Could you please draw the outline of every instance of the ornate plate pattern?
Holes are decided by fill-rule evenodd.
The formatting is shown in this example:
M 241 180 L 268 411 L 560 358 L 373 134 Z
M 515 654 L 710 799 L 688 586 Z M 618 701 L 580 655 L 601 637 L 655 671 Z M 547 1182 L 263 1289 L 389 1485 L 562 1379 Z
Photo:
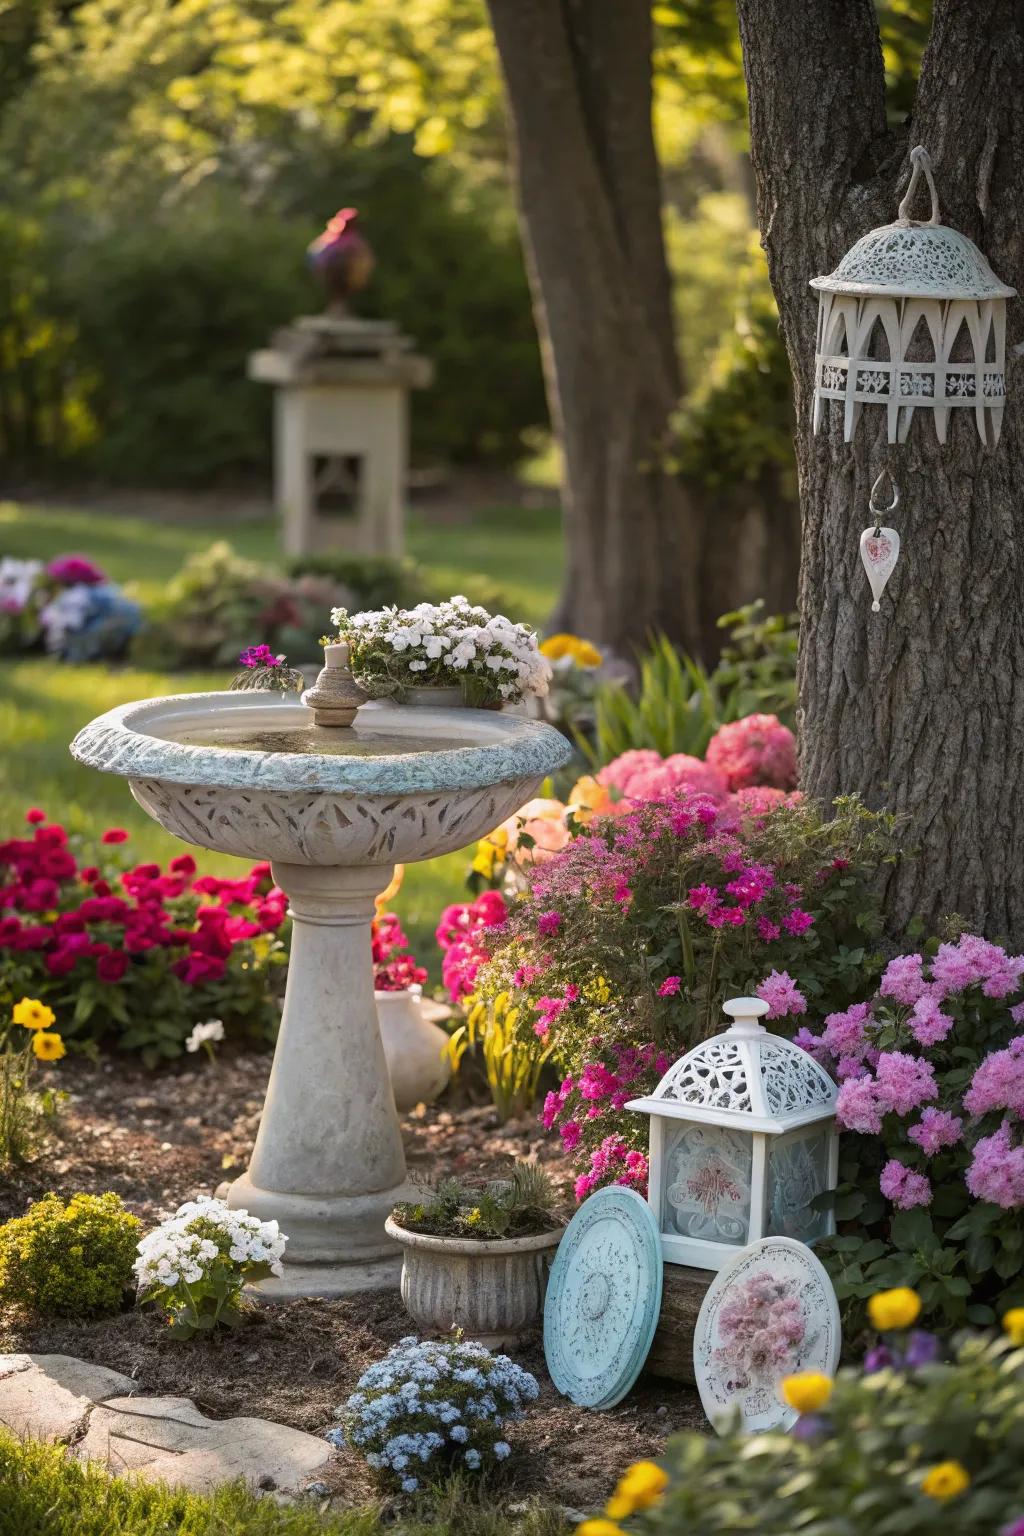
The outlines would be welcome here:
M 788 1238 L 768 1237 L 747 1247 L 716 1275 L 700 1308 L 694 1336 L 695 1377 L 706 1416 L 717 1429 L 727 1425 L 738 1410 L 743 1429 L 750 1434 L 793 1425 L 798 1415 L 782 1401 L 777 1385 L 785 1375 L 813 1369 L 832 1376 L 838 1364 L 841 1342 L 840 1317 L 835 1291 L 822 1264 L 805 1245 Z M 769 1326 L 765 1314 L 771 1305 L 774 1315 Z
M 574 1216 L 563 1236 L 550 1275 L 544 1314 L 544 1349 L 549 1372 L 558 1390 L 580 1406 L 601 1409 L 613 1407 L 627 1394 L 638 1376 L 652 1344 L 661 1308 L 663 1264 L 656 1221 L 646 1201 L 629 1189 L 608 1186 L 592 1195 Z

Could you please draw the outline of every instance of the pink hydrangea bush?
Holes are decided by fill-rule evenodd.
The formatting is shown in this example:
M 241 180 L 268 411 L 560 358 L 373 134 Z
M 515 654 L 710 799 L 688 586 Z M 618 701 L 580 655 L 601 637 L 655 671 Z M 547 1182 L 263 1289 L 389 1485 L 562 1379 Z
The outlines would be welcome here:
M 879 1286 L 910 1285 L 919 1290 L 926 1307 L 951 1322 L 991 1322 L 997 1308 L 1024 1303 L 1024 959 L 975 935 L 893 958 L 882 975 L 876 997 L 828 1015 L 818 1033 L 803 1027 L 794 1038 L 840 1081 L 836 1120 L 846 1134 L 838 1213 L 856 1219 L 858 1230 L 835 1241 L 832 1262 L 842 1295 L 856 1298 Z
M 755 714 L 721 726 L 707 747 L 706 764 L 722 777 L 730 793 L 757 786 L 769 786 L 783 791 L 795 789 L 797 774 L 795 735 L 774 715 Z
M 495 958 L 479 979 L 478 933 L 453 963 L 456 985 L 486 996 L 509 992 L 519 1039 L 537 1052 L 549 1051 L 562 1068 L 562 1083 L 545 1101 L 543 1120 L 578 1161 L 580 1196 L 607 1181 L 642 1186 L 645 1164 L 626 1155 L 646 1151 L 647 1121 L 624 1110 L 625 1101 L 648 1090 L 683 1051 L 723 1026 L 722 1002 L 760 985 L 771 1006 L 772 1026 L 791 1034 L 812 1006 L 820 1012 L 846 1005 L 864 978 L 881 970 L 867 946 L 880 921 L 870 886 L 876 863 L 891 846 L 891 824 L 852 801 L 842 802 L 828 823 L 810 805 L 784 806 L 738 823 L 709 795 L 684 793 L 609 817 L 595 817 L 562 851 L 533 870 L 528 896 L 513 905 L 499 931 L 485 936 Z M 462 945 L 467 909 L 459 908 L 456 921 L 442 923 L 442 943 Z M 474 986 L 461 981 L 468 962 Z
M 40 997 L 60 1016 L 65 1038 L 116 1042 L 118 1049 L 138 1051 L 148 1066 L 179 1055 L 196 1021 L 216 1017 L 261 1038 L 272 1039 L 279 1019 L 278 993 L 287 955 L 280 936 L 286 920 L 287 898 L 272 880 L 269 863 L 254 865 L 243 878 L 198 877 L 195 859 L 188 853 L 172 858 L 165 871 L 156 863 L 131 864 L 118 852 L 129 839 L 122 828 L 109 828 L 101 837 L 101 858 L 85 863 L 73 847 L 65 828 L 34 807 L 25 814 L 31 835 L 0 842 L 0 993 Z

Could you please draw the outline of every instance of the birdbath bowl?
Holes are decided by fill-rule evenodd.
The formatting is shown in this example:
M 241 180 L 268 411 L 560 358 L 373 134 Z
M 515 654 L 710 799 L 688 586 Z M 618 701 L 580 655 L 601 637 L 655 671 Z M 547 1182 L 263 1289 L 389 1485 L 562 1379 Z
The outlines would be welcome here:
M 82 764 L 127 778 L 133 797 L 158 823 L 185 843 L 272 863 L 273 876 L 289 897 L 293 931 L 284 1009 L 265 1105 L 249 1168 L 229 1189 L 228 1204 L 277 1222 L 288 1239 L 284 1277 L 261 1284 L 268 1295 L 338 1295 L 394 1283 L 400 1258 L 383 1225 L 395 1202 L 409 1195 L 403 1147 L 375 1010 L 370 931 L 375 899 L 391 882 L 394 866 L 456 851 L 489 832 L 533 796 L 545 777 L 568 761 L 571 749 L 561 734 L 540 722 L 486 710 L 417 708 L 391 704 L 365 704 L 350 727 L 316 725 L 311 710 L 293 695 L 232 691 L 169 697 L 120 706 L 89 723 L 72 742 L 71 753 Z

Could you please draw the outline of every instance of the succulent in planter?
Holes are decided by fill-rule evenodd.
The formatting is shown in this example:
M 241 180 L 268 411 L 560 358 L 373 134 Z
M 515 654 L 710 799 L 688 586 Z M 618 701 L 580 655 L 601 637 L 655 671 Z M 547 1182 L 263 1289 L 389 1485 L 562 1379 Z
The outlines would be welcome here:
M 476 1188 L 446 1179 L 420 1201 L 400 1203 L 386 1224 L 388 1233 L 404 1248 L 401 1290 L 404 1307 L 423 1330 L 441 1335 L 457 1327 L 491 1348 L 514 1345 L 541 1316 L 549 1263 L 562 1236 L 562 1224 L 555 1210 L 555 1192 L 548 1174 L 535 1166 L 517 1162 L 508 1177 Z
M 459 688 L 466 703 L 476 707 L 498 706 L 547 692 L 552 667 L 539 648 L 536 635 L 529 626 L 489 612 L 458 595 L 438 604 L 422 603 L 408 610 L 394 607 L 351 614 L 344 608 L 334 608 L 330 617 L 339 638 L 350 645 L 352 672 L 371 697 L 395 697 L 401 700 L 423 692 Z
M 506 1179 L 492 1180 L 482 1186 L 466 1184 L 454 1179 L 443 1179 L 418 1202 L 402 1202 L 394 1208 L 393 1219 L 407 1230 L 439 1237 L 466 1238 L 483 1241 L 531 1236 L 552 1231 L 562 1225 L 554 1213 L 557 1197 L 554 1184 L 545 1170 L 535 1164 L 516 1162 Z

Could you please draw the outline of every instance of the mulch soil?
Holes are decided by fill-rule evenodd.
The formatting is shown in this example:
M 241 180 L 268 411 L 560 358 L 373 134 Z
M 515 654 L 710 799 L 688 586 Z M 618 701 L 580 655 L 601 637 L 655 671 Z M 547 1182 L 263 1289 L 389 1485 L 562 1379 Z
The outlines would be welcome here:
M 304 1299 L 253 1308 L 244 1329 L 183 1342 L 171 1339 L 161 1317 L 149 1309 L 89 1322 L 40 1319 L 0 1309 L 0 1350 L 70 1354 L 132 1375 L 144 1394 L 189 1396 L 209 1417 L 265 1417 L 314 1433 L 328 1429 L 364 1369 L 413 1328 L 396 1292 L 375 1292 L 339 1300 Z M 270 1065 L 270 1055 L 222 1054 L 215 1064 L 194 1061 L 154 1074 L 121 1060 L 65 1061 L 61 1079 L 71 1095 L 46 1146 L 31 1164 L 0 1182 L 0 1221 L 21 1213 L 31 1201 L 52 1189 L 63 1195 L 114 1190 L 148 1226 L 170 1215 L 181 1201 L 214 1191 L 245 1168 L 254 1140 Z M 619 1407 L 600 1414 L 581 1410 L 559 1395 L 547 1375 L 539 1330 L 514 1355 L 541 1382 L 541 1398 L 515 1433 L 517 1453 L 506 1472 L 510 1497 L 529 1494 L 570 1508 L 591 1509 L 603 1502 L 621 1469 L 634 1459 L 657 1454 L 666 1436 L 682 1428 L 707 1428 L 695 1391 L 646 1376 Z M 489 1103 L 480 1102 L 471 1082 L 459 1081 L 438 1104 L 405 1118 L 403 1132 L 411 1175 L 429 1181 L 443 1174 L 496 1175 L 515 1157 L 535 1156 L 548 1167 L 569 1199 L 569 1171 L 533 1117 L 499 1126 Z M 337 1457 L 322 1479 L 348 1503 L 371 1499 L 376 1492 L 362 1462 L 346 1451 Z

